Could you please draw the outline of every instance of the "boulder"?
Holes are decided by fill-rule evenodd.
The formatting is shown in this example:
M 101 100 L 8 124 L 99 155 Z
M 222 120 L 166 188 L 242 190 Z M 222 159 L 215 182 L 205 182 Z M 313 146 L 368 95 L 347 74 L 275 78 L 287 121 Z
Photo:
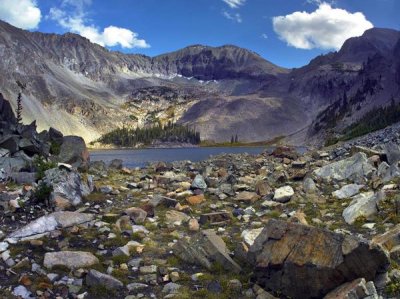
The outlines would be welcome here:
M 165 213 L 165 222 L 168 224 L 182 224 L 182 222 L 186 222 L 189 221 L 190 217 L 186 214 L 178 211 L 172 210 L 170 210 Z
M 218 263 L 227 270 L 238 274 L 241 270 L 241 267 L 229 257 L 229 252 L 224 241 L 212 230 L 205 230 L 197 233 L 188 240 L 184 239 L 179 240 L 173 247 L 174 254 L 186 262 L 202 266 L 209 270 L 211 270 L 216 263 Z
M 114 159 L 110 162 L 109 167 L 110 169 L 119 170 L 121 170 L 123 166 L 123 160 L 119 159 Z
M 122 282 L 110 275 L 108 275 L 92 269 L 93 270 L 90 270 L 86 277 L 86 284 L 89 286 L 93 287 L 100 286 L 104 287 L 109 290 L 122 288 L 124 286 Z
M 15 243 L 20 241 L 39 238 L 46 234 L 59 228 L 64 228 L 88 222 L 94 219 L 94 215 L 90 214 L 86 214 L 77 212 L 69 212 L 66 211 L 62 212 L 55 212 L 41 217 L 31 222 L 25 226 L 15 231 L 8 236 L 6 240 L 11 243 Z
M 18 184 L 33 184 L 35 181 L 36 183 L 37 173 L 25 172 L 12 172 L 10 176 L 11 180 Z
M 12 155 L 16 153 L 19 149 L 19 136 L 17 135 L 9 135 L 0 139 L 0 148 L 3 148 L 8 150 Z
M 400 160 L 400 148 L 398 144 L 391 142 L 385 145 L 385 152 L 387 157 L 387 161 L 389 164 L 390 165 L 397 164 Z
M 368 282 L 363 278 L 359 278 L 351 282 L 346 283 L 340 286 L 326 295 L 323 299 L 337 299 L 341 298 L 346 299 L 378 299 L 379 297 L 374 284 L 372 281 Z
M 342 181 L 348 179 L 362 181 L 366 178 L 370 177 L 376 169 L 369 163 L 367 157 L 365 153 L 358 153 L 346 159 L 332 163 L 322 167 L 315 170 L 314 173 L 317 177 L 328 180 L 333 180 Z
M 81 176 L 78 172 L 67 170 L 65 167 L 63 167 L 50 169 L 45 172 L 45 177 L 43 181 L 47 186 L 51 186 L 53 189 L 50 200 L 53 201 L 58 195 L 66 199 L 74 206 L 79 205 L 82 201 L 82 196 L 89 195 L 92 190 L 92 186 L 88 183 L 83 181 Z
M 389 165 L 385 162 L 382 162 L 378 167 L 378 176 L 381 178 L 384 183 L 392 180 L 393 178 L 400 177 L 400 171 L 399 167 L 395 164 Z
M 248 202 L 254 202 L 261 198 L 260 197 L 257 193 L 253 192 L 246 191 L 242 191 L 236 196 L 235 200 L 239 201 Z
M 253 267 L 254 281 L 267 290 L 277 292 L 294 299 L 321 298 L 329 292 L 341 285 L 361 277 L 369 281 L 373 280 L 379 275 L 386 272 L 390 265 L 388 254 L 382 247 L 349 235 L 343 235 L 323 229 L 273 219 L 268 221 L 266 226 L 249 249 L 248 259 Z
M 354 197 L 354 198 L 350 203 L 348 207 L 343 211 L 342 215 L 348 224 L 353 224 L 359 217 L 363 217 L 367 218 L 376 214 L 378 210 L 377 205 L 384 196 L 384 192 L 379 192 L 375 194 L 372 190 L 371 192 L 362 193 Z
M 207 189 L 207 185 L 202 175 L 198 174 L 194 179 L 191 186 L 192 189 L 200 189 L 204 190 Z
M 333 196 L 339 199 L 343 199 L 351 197 L 359 193 L 359 190 L 365 186 L 363 185 L 351 184 L 343 186 L 341 189 L 340 189 L 332 193 Z
M 90 267 L 99 263 L 98 258 L 93 255 L 93 254 L 89 252 L 75 251 L 62 251 L 60 252 L 47 252 L 44 257 L 44 261 L 43 264 L 46 268 L 51 269 L 57 266 L 62 266 L 72 270 L 81 268 L 85 268 Z
M 284 203 L 288 202 L 294 194 L 294 191 L 292 187 L 290 186 L 285 186 L 275 190 L 273 200 L 277 202 Z
M 54 142 L 60 145 L 62 144 L 63 140 L 63 134 L 59 131 L 51 127 L 50 128 L 48 134 L 50 141 Z
M 380 245 L 390 251 L 394 248 L 400 246 L 400 224 L 398 224 L 383 234 L 381 235 L 375 236 L 372 240 L 372 242 Z
M 55 158 L 57 162 L 66 163 L 78 168 L 84 168 L 88 167 L 90 162 L 89 153 L 86 146 L 85 142 L 82 137 L 74 136 L 65 136 L 60 147 L 60 151 L 59 155 Z
M 313 179 L 311 178 L 305 178 L 303 182 L 303 189 L 305 193 L 310 194 L 316 193 L 318 189 Z

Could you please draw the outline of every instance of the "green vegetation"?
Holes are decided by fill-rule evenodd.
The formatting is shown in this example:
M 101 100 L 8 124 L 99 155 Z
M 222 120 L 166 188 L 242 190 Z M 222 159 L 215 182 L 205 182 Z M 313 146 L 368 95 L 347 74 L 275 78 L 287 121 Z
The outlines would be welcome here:
M 400 121 L 400 104 L 396 104 L 393 99 L 390 105 L 386 107 L 381 107 L 373 109 L 362 117 L 358 122 L 350 126 L 344 130 L 344 135 L 342 139 L 347 140 L 375 131 L 382 129 L 390 125 Z
M 54 162 L 50 161 L 46 161 L 43 157 L 37 156 L 33 161 L 33 166 L 36 170 L 37 172 L 37 179 L 40 180 L 45 177 L 45 171 L 49 169 L 51 169 L 57 167 L 57 164 Z
M 125 147 L 131 147 L 140 144 L 149 145 L 156 141 L 161 142 L 173 142 L 197 144 L 200 144 L 200 133 L 186 126 L 179 125 L 169 122 L 166 126 L 162 127 L 160 123 L 148 128 L 139 128 L 133 129 L 124 127 L 116 129 L 100 137 L 97 141 L 104 144 L 110 144 Z
M 341 136 L 331 136 L 325 141 L 325 146 L 329 146 L 335 144 L 340 141 L 345 141 L 379 130 L 400 121 L 400 104 L 395 103 L 394 99 L 392 99 L 390 106 L 374 108 L 363 116 L 362 118 L 355 123 L 344 129 Z
M 48 184 L 41 182 L 35 190 L 34 194 L 34 198 L 35 198 L 37 202 L 45 203 L 48 202 L 48 201 L 53 190 L 53 187 L 51 186 L 46 185 Z

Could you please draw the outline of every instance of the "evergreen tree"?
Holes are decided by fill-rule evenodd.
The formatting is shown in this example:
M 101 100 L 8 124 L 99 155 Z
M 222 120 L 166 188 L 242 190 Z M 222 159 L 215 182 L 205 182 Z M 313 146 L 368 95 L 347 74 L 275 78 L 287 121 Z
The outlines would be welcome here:
M 238 143 L 238 135 L 236 133 L 235 137 L 235 141 L 233 142 Z
M 22 123 L 22 108 L 23 110 L 22 103 L 22 91 L 25 89 L 26 85 L 21 83 L 21 82 L 17 80 L 16 82 L 18 86 L 19 86 L 21 90 L 18 94 L 17 102 L 16 115 L 17 121 L 18 123 Z
M 231 138 L 231 142 L 229 143 L 233 144 L 234 142 L 234 136 L 232 134 Z

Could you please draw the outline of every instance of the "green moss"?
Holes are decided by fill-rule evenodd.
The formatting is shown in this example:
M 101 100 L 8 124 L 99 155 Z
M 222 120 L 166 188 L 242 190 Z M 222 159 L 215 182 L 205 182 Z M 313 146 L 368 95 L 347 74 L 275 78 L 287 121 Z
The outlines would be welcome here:
M 112 258 L 112 262 L 113 260 L 114 264 L 119 265 L 125 263 L 127 263 L 130 259 L 130 257 L 125 255 L 119 255 L 117 256 L 113 256 Z

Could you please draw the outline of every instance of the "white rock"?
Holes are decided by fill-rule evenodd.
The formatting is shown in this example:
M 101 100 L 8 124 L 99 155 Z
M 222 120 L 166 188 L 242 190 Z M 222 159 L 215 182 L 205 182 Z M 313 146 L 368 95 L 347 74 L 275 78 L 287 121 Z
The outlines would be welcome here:
M 349 198 L 359 193 L 359 190 L 365 186 L 363 185 L 351 184 L 343 186 L 341 189 L 340 189 L 332 193 L 333 196 L 339 199 L 342 199 Z
M 358 218 L 362 216 L 367 218 L 377 213 L 377 203 L 384 197 L 384 193 L 380 192 L 375 194 L 371 190 L 371 192 L 362 193 L 354 197 L 354 198 L 348 207 L 344 210 L 342 215 L 348 224 L 353 224 L 356 220 Z
M 294 191 L 292 187 L 290 186 L 285 186 L 275 190 L 274 196 L 273 200 L 278 202 L 285 203 L 289 201 L 294 194 Z
M 258 228 L 254 229 L 244 230 L 241 235 L 241 236 L 246 244 L 250 246 L 253 245 L 253 244 L 255 240 L 259 235 L 263 229 L 264 228 Z

